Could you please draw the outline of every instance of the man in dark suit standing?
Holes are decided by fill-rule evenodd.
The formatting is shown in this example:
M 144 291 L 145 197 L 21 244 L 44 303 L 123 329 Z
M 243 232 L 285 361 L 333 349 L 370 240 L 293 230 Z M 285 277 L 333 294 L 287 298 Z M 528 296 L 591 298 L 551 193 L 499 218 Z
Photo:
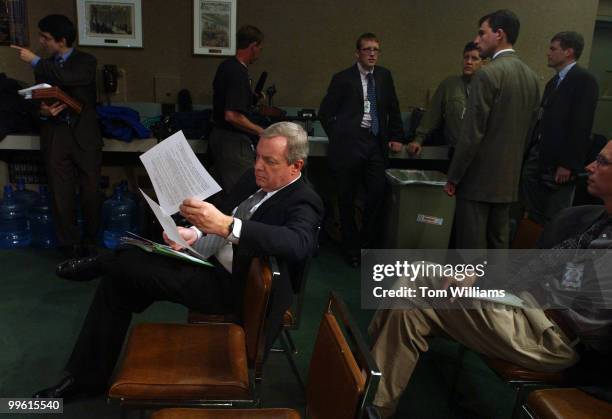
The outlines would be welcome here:
M 82 105 L 82 111 L 78 113 L 59 102 L 48 105 L 43 102 L 40 106 L 41 126 L 40 145 L 46 169 L 52 199 L 54 220 L 59 243 L 68 256 L 80 256 L 89 251 L 93 251 L 100 218 L 100 202 L 98 193 L 103 145 L 95 108 L 96 102 L 96 77 L 97 61 L 94 56 L 73 48 L 76 32 L 74 25 L 65 15 L 49 15 L 39 21 L 40 41 L 42 47 L 51 57 L 41 59 L 28 49 L 14 46 L 19 52 L 22 60 L 32 65 L 37 83 L 46 83 L 58 87 Z M 76 220 L 75 195 L 77 183 L 80 190 L 81 204 L 85 221 L 85 236 L 81 239 Z
M 334 75 L 319 109 L 319 118 L 329 138 L 328 163 L 337 183 L 343 249 L 350 265 L 357 267 L 360 262 L 360 248 L 375 247 L 379 246 L 381 226 L 380 215 L 385 193 L 386 184 L 384 171 L 387 165 L 389 149 L 395 152 L 400 151 L 404 137 L 400 111 L 393 81 L 390 71 L 380 66 L 376 66 L 380 52 L 380 43 L 375 34 L 365 33 L 358 38 L 356 44 L 356 64 Z M 365 187 L 366 200 L 362 221 L 361 238 L 356 225 L 354 200 L 358 185 L 362 183 Z
M 262 256 L 276 256 L 282 275 L 272 283 L 271 305 L 268 317 L 266 334 L 268 347 L 280 330 L 283 312 L 290 306 L 293 296 L 291 273 L 300 268 L 316 247 L 316 239 L 323 212 L 321 199 L 300 175 L 308 154 L 307 134 L 299 125 L 289 122 L 280 122 L 267 128 L 260 137 L 253 171 L 247 171 L 218 207 L 193 198 L 186 199 L 180 207 L 181 214 L 194 225 L 190 228 L 178 228 L 184 240 L 213 262 L 215 268 L 203 267 L 180 260 L 144 252 L 136 248 L 121 250 L 115 254 L 66 261 L 58 266 L 57 275 L 69 280 L 84 281 L 103 275 L 66 368 L 69 374 L 57 385 L 36 393 L 35 397 L 73 398 L 82 393 L 103 393 L 120 352 L 133 312 L 141 312 L 157 300 L 171 301 L 201 312 L 214 314 L 233 313 L 240 319 L 246 277 L 252 258 Z M 181 247 L 165 238 L 175 250 Z
M 580 58 L 584 45 L 583 36 L 575 32 L 560 32 L 553 37 L 547 55 L 548 65 L 558 73 L 547 83 L 541 105 L 538 122 L 532 138 L 531 147 L 522 172 L 522 198 L 529 216 L 534 221 L 541 224 L 547 223 L 562 209 L 571 206 L 574 194 L 576 174 L 582 170 L 589 144 L 598 97 L 598 84 L 593 75 L 575 62 Z
M 536 120 L 540 97 L 537 77 L 533 71 L 519 59 L 513 47 L 519 34 L 520 24 L 516 15 L 508 10 L 499 10 L 480 18 L 478 35 L 474 40 L 482 58 L 492 58 L 491 63 L 478 70 L 472 78 L 466 113 L 461 132 L 448 173 L 448 182 L 444 188 L 450 196 L 457 195 L 456 218 L 456 248 L 480 249 L 491 248 L 507 248 L 509 243 L 509 216 L 510 204 L 518 200 L 519 179 L 524 153 L 530 132 Z

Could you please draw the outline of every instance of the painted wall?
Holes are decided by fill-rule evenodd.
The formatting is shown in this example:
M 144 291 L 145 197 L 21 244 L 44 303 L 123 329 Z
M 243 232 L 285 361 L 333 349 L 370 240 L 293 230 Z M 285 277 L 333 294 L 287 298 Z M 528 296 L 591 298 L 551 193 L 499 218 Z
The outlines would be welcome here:
M 278 90 L 275 100 L 276 105 L 318 107 L 333 73 L 350 65 L 354 60 L 354 41 L 361 32 L 372 31 L 381 38 L 383 51 L 380 64 L 392 70 L 402 109 L 424 105 L 428 94 L 447 75 L 460 71 L 462 45 L 474 37 L 479 17 L 498 8 L 508 7 L 508 1 L 492 0 L 408 0 L 348 1 L 310 0 L 238 0 L 238 25 L 250 23 L 260 27 L 266 34 L 265 48 L 260 61 L 251 67 L 251 75 L 255 80 L 264 69 L 269 72 L 268 83 L 275 83 Z M 195 102 L 211 103 L 211 81 L 221 58 L 192 55 L 192 0 L 143 0 L 143 26 L 144 48 L 134 50 L 90 47 L 83 49 L 96 55 L 100 64 L 115 64 L 126 70 L 127 96 L 128 101 L 150 102 L 154 100 L 154 75 L 180 76 L 182 87 L 190 89 Z M 598 0 L 514 0 L 510 6 L 521 20 L 522 28 L 516 48 L 525 61 L 538 73 L 543 83 L 552 76 L 552 71 L 546 67 L 545 52 L 550 38 L 556 31 L 572 29 L 584 34 L 587 45 L 583 61 L 588 63 L 595 17 L 598 9 Z M 32 47 L 38 49 L 37 22 L 43 16 L 52 13 L 62 13 L 76 20 L 75 0 L 28 0 L 29 25 Z M 0 47 L 0 71 L 25 81 L 32 82 L 31 69 L 17 59 L 15 52 L 7 47 Z

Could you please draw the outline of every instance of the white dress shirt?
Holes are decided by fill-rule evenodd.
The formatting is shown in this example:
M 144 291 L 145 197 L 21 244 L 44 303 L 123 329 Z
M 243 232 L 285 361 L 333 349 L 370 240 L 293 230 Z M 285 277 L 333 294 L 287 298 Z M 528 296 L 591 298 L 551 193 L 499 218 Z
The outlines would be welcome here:
M 229 273 L 232 273 L 233 251 L 233 244 L 237 245 L 239 242 L 242 226 L 242 220 L 235 218 L 233 228 L 228 237 L 228 241 L 219 249 L 215 255 L 216 258 Z M 268 192 L 264 198 L 258 203 L 252 207 L 249 211 L 251 215 L 266 201 L 272 197 L 276 193 L 290 185 L 301 178 L 301 174 L 291 182 L 276 190 Z M 193 226 L 191 228 L 195 230 L 198 236 L 197 241 L 204 235 L 197 227 Z M 232 211 L 232 215 L 234 215 L 238 207 L 237 205 Z M 248 197 L 249 198 L 262 189 L 258 189 L 255 193 Z

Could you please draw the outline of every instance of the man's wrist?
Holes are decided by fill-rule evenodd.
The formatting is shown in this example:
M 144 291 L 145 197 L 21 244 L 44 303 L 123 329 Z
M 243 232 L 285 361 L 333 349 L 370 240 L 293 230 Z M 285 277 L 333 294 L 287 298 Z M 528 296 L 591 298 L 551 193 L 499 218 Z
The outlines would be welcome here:
M 228 225 L 227 226 L 227 233 L 225 237 L 228 238 L 232 233 L 234 225 L 234 218 L 232 217 L 230 217 L 230 221 Z

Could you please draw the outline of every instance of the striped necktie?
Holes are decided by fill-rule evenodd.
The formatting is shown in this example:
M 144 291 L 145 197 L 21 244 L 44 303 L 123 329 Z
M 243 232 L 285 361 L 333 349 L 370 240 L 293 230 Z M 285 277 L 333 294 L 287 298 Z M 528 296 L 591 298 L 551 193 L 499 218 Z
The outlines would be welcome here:
M 227 239 L 217 235 L 210 234 L 203 237 L 194 244 L 194 248 L 206 259 L 215 254 L 227 243 Z M 268 193 L 264 191 L 260 190 L 254 194 L 243 202 L 239 204 L 234 215 L 234 217 L 244 221 L 250 219 L 252 215 L 252 208 L 259 204 Z

